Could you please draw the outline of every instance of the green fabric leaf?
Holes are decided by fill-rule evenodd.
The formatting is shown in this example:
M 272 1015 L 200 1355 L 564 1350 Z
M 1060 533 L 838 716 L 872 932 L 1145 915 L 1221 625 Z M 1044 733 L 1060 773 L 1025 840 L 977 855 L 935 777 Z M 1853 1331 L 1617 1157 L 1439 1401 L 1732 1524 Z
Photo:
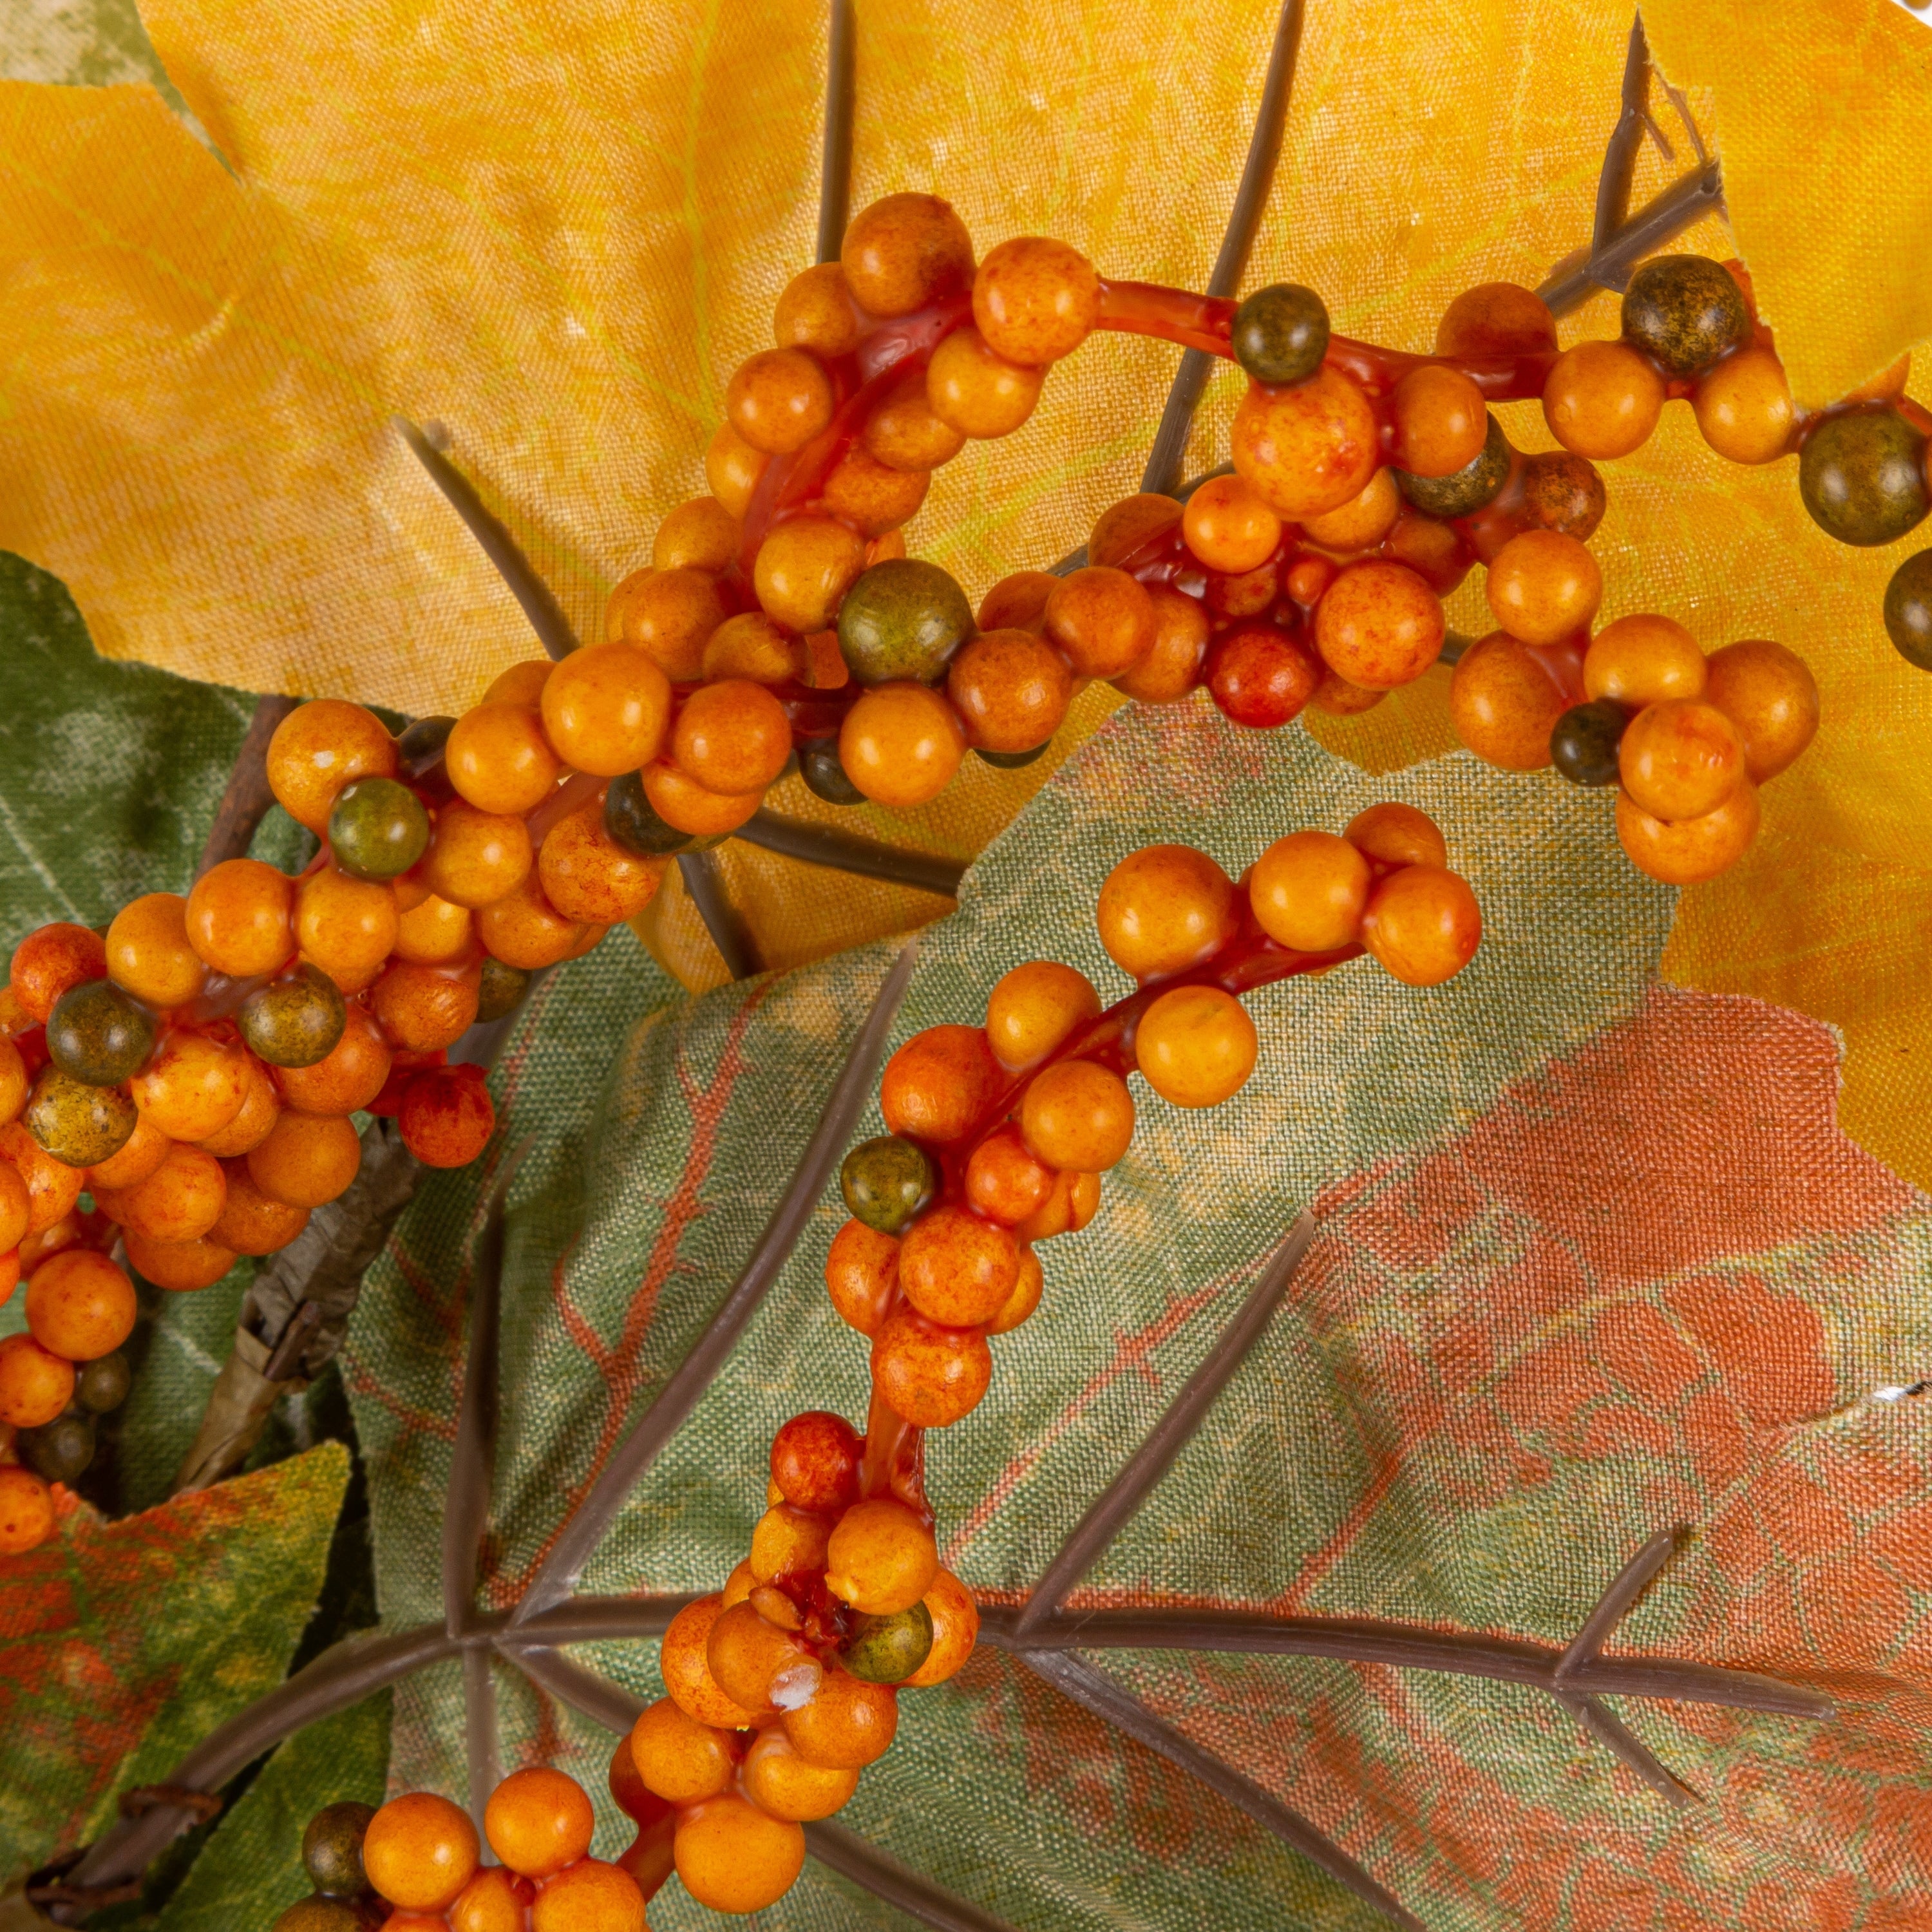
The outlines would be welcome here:
M 0 1890 L 60 1850 L 92 1840 L 112 1820 L 120 1792 L 160 1778 L 209 1731 L 279 1682 L 316 1602 L 350 1466 L 346 1450 L 332 1442 L 268 1469 L 111 1525 L 76 1510 L 56 1539 L 26 1556 L 10 1558 L 0 1600 L 0 1736 L 5 1736 L 7 1775 L 0 1783 Z

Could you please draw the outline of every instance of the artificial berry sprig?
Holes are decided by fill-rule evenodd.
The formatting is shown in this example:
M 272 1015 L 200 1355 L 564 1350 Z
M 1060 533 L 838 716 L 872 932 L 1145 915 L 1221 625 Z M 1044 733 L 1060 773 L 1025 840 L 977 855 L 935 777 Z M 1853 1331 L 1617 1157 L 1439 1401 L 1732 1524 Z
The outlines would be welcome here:
M 1258 1040 L 1238 995 L 1285 977 L 1328 970 L 1366 951 L 1405 984 L 1439 985 L 1466 965 L 1480 943 L 1480 913 L 1431 820 L 1412 807 L 1384 803 L 1361 814 L 1341 836 L 1304 830 L 1275 842 L 1236 884 L 1205 854 L 1178 844 L 1148 847 L 1121 861 L 1101 888 L 1096 915 L 1103 945 L 1138 988 L 1108 1008 L 1083 974 L 1050 960 L 1021 964 L 992 988 L 984 1026 L 939 1025 L 913 1036 L 887 1062 L 880 1090 L 888 1134 L 854 1148 L 841 1171 L 849 1220 L 832 1241 L 825 1276 L 837 1312 L 871 1342 L 872 1394 L 864 1436 L 837 1414 L 809 1412 L 786 1421 L 772 1442 L 766 1510 L 724 1590 L 687 1605 L 666 1630 L 659 1658 L 668 1694 L 642 1714 L 613 1767 L 673 1808 L 669 1862 L 700 1902 L 726 1912 L 760 1910 L 790 1888 L 806 1854 L 801 1824 L 836 1811 L 894 1738 L 899 1691 L 943 1683 L 964 1665 L 976 1644 L 979 1614 L 968 1588 L 942 1567 L 923 1483 L 923 1432 L 962 1420 L 986 1394 L 993 1366 L 988 1340 L 1020 1327 L 1040 1304 L 1044 1276 L 1034 1244 L 1084 1226 L 1098 1210 L 1102 1174 L 1126 1154 L 1135 1128 L 1132 1072 L 1174 1105 L 1210 1107 L 1239 1091 L 1256 1067 Z

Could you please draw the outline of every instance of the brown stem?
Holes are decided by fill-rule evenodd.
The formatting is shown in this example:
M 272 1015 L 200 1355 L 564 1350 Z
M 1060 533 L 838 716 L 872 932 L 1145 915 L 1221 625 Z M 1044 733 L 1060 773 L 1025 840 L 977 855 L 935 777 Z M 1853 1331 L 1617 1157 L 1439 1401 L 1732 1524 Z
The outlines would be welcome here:
M 298 699 L 277 694 L 259 697 L 209 830 L 197 869 L 198 877 L 228 860 L 245 855 L 259 826 L 274 800 L 266 768 L 266 753 L 277 728 L 298 706 Z

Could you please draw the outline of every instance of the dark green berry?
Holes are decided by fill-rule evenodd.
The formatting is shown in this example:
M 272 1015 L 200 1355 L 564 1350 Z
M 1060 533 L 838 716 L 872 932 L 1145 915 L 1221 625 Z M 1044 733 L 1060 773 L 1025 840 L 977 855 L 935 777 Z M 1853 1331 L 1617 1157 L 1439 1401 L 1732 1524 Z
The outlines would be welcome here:
M 931 1160 L 914 1142 L 889 1135 L 867 1140 L 851 1149 L 840 1168 L 842 1190 L 849 1212 L 865 1225 L 881 1232 L 895 1235 L 932 1201 L 938 1179 Z
M 154 1022 L 148 1009 L 110 981 L 102 979 L 73 986 L 57 1000 L 46 1024 L 46 1046 L 54 1064 L 74 1079 L 99 1086 L 114 1086 L 138 1071 L 149 1056 L 154 1044 Z
M 20 1430 L 15 1440 L 21 1461 L 46 1481 L 73 1484 L 92 1462 L 95 1448 L 94 1426 L 89 1416 L 69 1412 L 40 1426 Z
M 245 1042 L 258 1058 L 273 1066 L 298 1068 L 314 1065 L 326 1058 L 340 1040 L 346 1025 L 346 1003 L 335 984 L 314 965 L 304 964 L 295 974 L 259 988 L 244 1001 L 236 1017 Z
M 1282 284 L 1258 290 L 1241 302 L 1232 321 L 1232 346 L 1236 360 L 1255 382 L 1275 386 L 1298 382 L 1312 374 L 1324 360 L 1330 338 L 1330 319 L 1324 302 L 1313 290 L 1298 284 Z
M 414 720 L 397 740 L 397 754 L 402 769 L 416 777 L 442 759 L 448 738 L 458 720 L 447 716 L 434 716 Z
M 1592 787 L 1606 786 L 1618 782 L 1619 747 L 1629 716 L 1616 700 L 1602 699 L 1573 706 L 1561 716 L 1552 728 L 1550 743 L 1552 760 L 1559 774 L 1574 784 Z
M 1600 523 L 1606 506 L 1606 494 L 1601 478 L 1592 462 L 1566 451 L 1558 450 L 1532 454 L 1524 459 L 1522 472 L 1524 511 L 1535 526 L 1586 541 Z
M 692 836 L 671 826 L 656 813 L 644 791 L 640 772 L 634 772 L 613 778 L 607 789 L 604 814 L 606 830 L 615 843 L 635 856 L 648 856 L 665 855 L 690 848 Z
M 1918 552 L 1898 567 L 1887 587 L 1883 606 L 1885 622 L 1892 641 L 1901 655 L 1918 669 L 1932 670 L 1932 549 Z
M 138 1115 L 132 1100 L 117 1088 L 81 1082 L 50 1065 L 39 1074 L 22 1118 L 30 1135 L 46 1153 L 68 1166 L 83 1168 L 106 1160 L 126 1144 L 137 1124 Z
M 380 1923 L 383 1916 L 370 1902 L 314 1896 L 288 1907 L 274 1922 L 270 1932 L 362 1932 Z
M 352 877 L 374 882 L 390 880 L 409 870 L 420 859 L 428 844 L 430 831 L 428 815 L 422 802 L 410 788 L 392 778 L 374 777 L 352 782 L 339 794 L 328 820 L 329 839 L 338 868 Z
M 117 1352 L 78 1366 L 74 1397 L 82 1408 L 94 1414 L 104 1413 L 118 1408 L 125 1400 L 130 1385 L 131 1373 L 126 1357 Z
M 838 610 L 838 633 L 842 653 L 855 681 L 865 687 L 901 680 L 937 682 L 957 650 L 975 633 L 972 608 L 958 583 L 938 566 L 914 558 L 886 560 L 862 573 L 845 594 Z
M 1803 501 L 1814 520 L 1827 534 L 1847 544 L 1868 547 L 1887 544 L 1904 535 L 1925 516 L 1928 506 L 1924 440 L 1892 409 L 1852 410 L 1824 418 L 1805 440 L 1800 453 L 1799 486 Z
M 1484 448 L 1463 468 L 1444 476 L 1425 478 L 1396 467 L 1392 473 L 1405 500 L 1427 514 L 1444 519 L 1471 516 L 1487 506 L 1502 489 L 1508 476 L 1511 452 L 1506 436 L 1492 413 L 1490 413 Z
M 1750 317 L 1738 284 L 1721 264 L 1703 256 L 1680 255 L 1655 258 L 1643 264 L 1633 275 L 1622 300 L 1622 319 L 1624 338 L 1654 358 L 1675 376 L 1689 376 L 1749 339 Z
M 853 784 L 840 759 L 836 736 L 807 741 L 800 752 L 800 775 L 806 787 L 817 796 L 834 805 L 851 806 L 864 802 L 865 795 Z
M 352 1898 L 370 1890 L 362 1855 L 364 1836 L 375 1808 L 358 1802 L 345 1801 L 328 1806 L 314 1816 L 305 1829 L 302 1843 L 302 1860 L 317 1893 L 332 1898 Z
M 849 1674 L 866 1682 L 883 1684 L 898 1684 L 914 1674 L 926 1663 L 933 1642 L 933 1622 L 926 1604 L 920 1601 L 908 1610 L 890 1614 L 859 1616 L 841 1659 Z
M 1024 751 L 1014 752 L 998 752 L 975 747 L 975 755 L 988 765 L 1000 769 L 1019 769 L 1030 764 L 1046 754 L 1052 741 Z
M 480 1024 L 504 1018 L 518 1006 L 527 991 L 531 976 L 529 972 L 511 967 L 486 955 L 482 967 L 476 1022 Z

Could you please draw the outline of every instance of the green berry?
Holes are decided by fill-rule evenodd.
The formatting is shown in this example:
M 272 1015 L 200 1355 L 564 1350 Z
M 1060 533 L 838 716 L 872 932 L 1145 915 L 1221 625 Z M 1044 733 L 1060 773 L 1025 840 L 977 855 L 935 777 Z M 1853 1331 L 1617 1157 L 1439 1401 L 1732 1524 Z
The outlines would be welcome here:
M 15 1440 L 21 1461 L 46 1481 L 73 1484 L 92 1462 L 95 1448 L 94 1426 L 89 1416 L 68 1412 L 40 1426 L 20 1430 Z
M 74 1079 L 99 1086 L 115 1086 L 140 1070 L 153 1048 L 154 1034 L 154 1019 L 148 1010 L 110 980 L 102 979 L 73 986 L 57 1000 L 46 1025 L 46 1045 L 54 1064 Z
M 78 1366 L 74 1397 L 82 1408 L 95 1414 L 118 1408 L 127 1397 L 132 1375 L 126 1357 L 117 1352 Z
M 381 1922 L 380 1914 L 364 1901 L 318 1897 L 303 1900 L 286 1909 L 274 1922 L 270 1932 L 363 1932 Z
M 1894 646 L 1906 660 L 1918 669 L 1932 670 L 1932 549 L 1916 554 L 1898 568 L 1887 587 L 1883 608 L 1886 626 Z
M 531 976 L 529 972 L 511 967 L 486 955 L 482 968 L 476 1023 L 483 1024 L 503 1018 L 514 1010 L 526 994 Z
M 1313 290 L 1299 284 L 1286 284 L 1268 286 L 1247 297 L 1237 309 L 1232 323 L 1232 347 L 1236 359 L 1254 382 L 1273 386 L 1296 383 L 1313 374 L 1324 360 L 1330 338 L 1330 319 L 1324 302 Z
M 1492 413 L 1487 416 L 1487 431 L 1484 448 L 1463 468 L 1443 477 L 1424 478 L 1396 468 L 1393 473 L 1401 493 L 1407 501 L 1427 514 L 1446 520 L 1472 515 L 1488 505 L 1502 489 L 1509 474 L 1510 452 L 1506 436 Z
M 1846 544 L 1868 547 L 1888 544 L 1906 533 L 1925 516 L 1928 506 L 1924 440 L 1893 410 L 1856 410 L 1824 418 L 1806 438 L 1800 453 L 1799 487 L 1803 501 L 1815 522 L 1831 536 Z
M 1721 264 L 1702 256 L 1682 255 L 1655 258 L 1646 262 L 1634 274 L 1622 300 L 1622 319 L 1624 336 L 1678 377 L 1690 376 L 1747 340 L 1751 332 L 1749 314 L 1738 284 Z
M 1050 740 L 1045 743 L 1018 752 L 1001 752 L 974 747 L 975 755 L 988 765 L 1000 769 L 1019 769 L 1030 764 L 1044 754 L 1051 743 Z
M 346 1003 L 336 985 L 314 965 L 304 964 L 292 975 L 260 988 L 244 1001 L 236 1017 L 245 1042 L 258 1058 L 273 1066 L 300 1069 L 324 1060 L 340 1040 L 346 1026 Z
M 410 788 L 394 779 L 377 777 L 356 780 L 346 785 L 338 796 L 328 821 L 329 840 L 338 868 L 352 878 L 371 881 L 388 880 L 407 872 L 423 855 L 430 833 L 428 814 L 421 800 Z
M 889 1234 L 896 1234 L 932 1202 L 938 1178 L 932 1161 L 916 1144 L 896 1136 L 889 1136 L 872 1138 L 852 1148 L 840 1168 L 842 1190 L 850 1214 L 867 1226 Z
M 817 796 L 835 805 L 850 806 L 865 802 L 865 796 L 852 782 L 840 760 L 836 736 L 808 741 L 800 753 L 800 773 L 805 786 Z
M 345 1801 L 330 1805 L 316 1814 L 306 1828 L 302 1842 L 302 1858 L 316 1893 L 332 1898 L 352 1898 L 370 1890 L 363 1864 L 362 1849 L 368 1826 L 374 1816 L 374 1808 L 358 1802 Z
M 1616 700 L 1603 699 L 1571 707 L 1561 716 L 1552 730 L 1550 743 L 1552 761 L 1559 774 L 1574 784 L 1591 787 L 1606 786 L 1617 782 L 1619 775 L 1619 747 L 1629 715 Z
M 975 633 L 972 609 L 958 583 L 938 566 L 914 558 L 883 561 L 862 573 L 845 594 L 839 608 L 838 632 L 842 652 L 855 681 L 865 687 L 899 680 L 938 682 L 956 650 Z
M 849 1674 L 866 1682 L 883 1684 L 901 1683 L 914 1674 L 926 1661 L 933 1642 L 933 1621 L 925 1604 L 920 1601 L 908 1610 L 887 1615 L 859 1615 L 841 1659 Z
M 70 1167 L 85 1168 L 106 1160 L 124 1145 L 134 1131 L 139 1117 L 132 1100 L 118 1089 L 77 1080 L 50 1065 L 39 1074 L 22 1118 L 29 1133 L 46 1153 Z
M 632 772 L 613 779 L 607 789 L 604 813 L 606 830 L 616 844 L 634 855 L 646 856 L 662 856 L 688 849 L 692 844 L 692 836 L 671 826 L 656 812 L 644 791 L 640 772 Z

